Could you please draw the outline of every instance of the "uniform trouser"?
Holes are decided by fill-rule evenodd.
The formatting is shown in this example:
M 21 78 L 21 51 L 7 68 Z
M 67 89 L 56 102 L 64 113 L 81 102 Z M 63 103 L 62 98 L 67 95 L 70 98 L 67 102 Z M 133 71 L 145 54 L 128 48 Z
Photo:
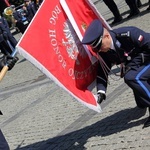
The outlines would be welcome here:
M 17 41 L 10 33 L 8 36 L 8 40 L 9 40 L 13 48 L 15 49 L 16 44 L 17 46 Z
M 12 51 L 8 44 L 6 40 L 4 40 L 0 42 L 0 49 L 2 52 L 3 53 L 6 55 L 13 53 L 12 52 Z
M 16 28 L 17 26 L 18 28 L 23 35 L 24 31 L 25 33 L 26 27 L 22 22 L 17 22 L 16 24 Z
M 135 98 L 135 100 L 137 104 L 137 106 L 141 108 L 150 107 L 150 63 L 145 63 L 147 64 L 144 64 L 140 66 L 139 65 L 135 66 L 134 65 L 134 69 L 132 69 L 128 72 L 126 74 L 124 77 L 125 82 L 133 91 Z
M 137 5 L 137 0 L 125 0 L 130 9 L 130 14 L 135 13 L 139 11 Z
M 113 14 L 115 18 L 117 18 L 121 16 L 117 6 L 116 3 L 112 0 L 103 0 L 104 2 Z
M 0 150 L 9 150 L 9 146 L 1 130 L 0 131 Z

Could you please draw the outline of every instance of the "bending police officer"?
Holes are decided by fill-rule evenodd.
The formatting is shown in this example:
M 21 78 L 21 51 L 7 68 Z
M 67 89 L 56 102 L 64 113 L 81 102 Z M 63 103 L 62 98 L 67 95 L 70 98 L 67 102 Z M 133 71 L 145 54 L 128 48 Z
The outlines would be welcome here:
M 107 87 L 108 75 L 113 64 L 122 64 L 122 71 L 121 77 L 124 77 L 125 82 L 133 91 L 136 103 L 138 107 L 143 108 L 147 108 L 148 106 L 150 112 L 150 33 L 147 33 L 140 29 L 132 26 L 119 28 L 114 30 L 110 30 L 110 31 L 103 27 L 102 23 L 96 19 L 90 24 L 85 33 L 82 42 L 84 44 L 90 45 L 92 48 L 92 50 L 98 54 L 100 58 L 100 65 L 98 70 L 97 83 L 97 87 L 98 101 L 99 105 L 106 97 L 106 91 Z M 147 127 L 150 126 L 150 116 L 149 116 L 143 127 Z

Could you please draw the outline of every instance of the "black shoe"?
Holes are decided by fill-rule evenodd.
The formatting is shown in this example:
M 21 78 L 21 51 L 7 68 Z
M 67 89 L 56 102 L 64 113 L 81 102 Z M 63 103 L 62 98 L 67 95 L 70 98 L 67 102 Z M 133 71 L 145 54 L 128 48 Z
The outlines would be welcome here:
M 145 122 L 143 128 L 149 127 L 150 125 L 150 115 L 147 120 Z
M 150 10 L 150 5 L 149 7 L 145 10 Z
M 141 1 L 137 1 L 137 6 L 138 8 L 142 7 L 142 5 Z
M 140 11 L 135 11 L 137 12 L 130 13 L 128 17 L 127 15 L 127 17 L 129 20 L 130 18 L 138 16 L 140 13 Z
M 119 18 L 115 18 L 113 22 L 110 24 L 112 25 L 116 24 L 122 21 L 122 17 L 117 17 Z
M 145 121 L 143 128 L 149 127 L 150 125 L 150 107 L 148 107 L 149 115 L 148 119 Z
M 4 115 L 3 114 L 0 110 L 0 115 Z

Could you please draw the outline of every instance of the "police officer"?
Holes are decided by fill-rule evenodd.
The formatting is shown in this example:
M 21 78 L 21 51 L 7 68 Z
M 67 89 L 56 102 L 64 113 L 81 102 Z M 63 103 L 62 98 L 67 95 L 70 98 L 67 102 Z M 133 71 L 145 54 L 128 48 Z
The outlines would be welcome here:
M 114 20 L 111 24 L 113 25 L 122 21 L 122 16 L 121 16 L 117 6 L 115 2 L 113 1 L 115 0 L 103 0 L 103 1 L 107 6 L 113 14 L 114 16 Z
M 0 131 L 0 150 L 9 150 L 9 146 L 1 130 Z M 0 110 L 0 115 L 2 115 L 2 112 Z
M 130 13 L 127 17 L 128 19 L 136 16 L 139 15 L 140 12 L 138 8 L 137 1 L 138 0 L 125 0 L 130 9 Z
M 5 55 L 0 52 L 0 72 L 2 68 L 7 64 L 7 65 L 9 69 L 7 70 L 11 70 L 14 66 L 15 64 L 18 60 L 18 58 L 17 57 L 13 57 Z M 0 131 L 0 150 L 9 150 L 9 146 L 1 130 Z M 2 113 L 0 110 L 0 115 L 2 115 Z
M 149 12 L 150 8 L 150 0 L 147 2 L 149 3 L 149 7 L 147 9 Z
M 122 68 L 121 77 L 124 77 L 125 82 L 133 91 L 135 98 L 136 103 L 138 107 L 143 108 L 143 109 L 148 107 L 150 110 L 150 33 L 147 33 L 140 29 L 136 27 L 124 27 L 113 30 L 108 30 L 104 27 L 100 21 L 96 19 L 90 24 L 85 33 L 82 42 L 84 44 L 90 45 L 92 47 L 93 51 L 97 53 L 99 57 L 100 66 L 98 70 L 97 83 L 98 102 L 99 104 L 106 99 L 106 91 L 107 87 L 108 75 L 113 64 L 121 64 Z M 150 116 L 149 116 L 143 127 L 150 126 Z
M 22 15 L 17 11 L 16 10 L 15 6 L 13 5 L 9 6 L 13 9 L 13 15 L 16 25 L 16 26 L 20 31 L 22 34 L 24 33 L 27 27 L 27 26 L 23 24 L 22 17 Z
M 4 29 L 5 28 L 7 33 L 8 39 L 10 42 L 13 48 L 15 48 L 16 44 L 17 46 L 17 41 L 14 37 L 10 31 L 10 29 L 8 23 L 6 19 L 0 15 L 0 21 L 1 27 L 2 25 Z
M 8 36 L 7 31 L 4 26 L 2 22 L 0 22 L 0 50 L 5 54 L 11 54 L 12 53 L 12 49 L 10 47 L 7 42 L 8 42 L 7 39 L 8 41 Z
M 36 9 L 34 3 L 29 0 L 24 0 L 26 8 L 27 8 L 26 15 L 27 18 L 30 23 L 32 19 L 33 18 L 36 12 Z
M 0 150 L 9 150 L 9 146 L 1 130 L 0 131 Z
M 137 6 L 139 9 L 142 5 L 142 4 L 140 0 L 137 0 Z

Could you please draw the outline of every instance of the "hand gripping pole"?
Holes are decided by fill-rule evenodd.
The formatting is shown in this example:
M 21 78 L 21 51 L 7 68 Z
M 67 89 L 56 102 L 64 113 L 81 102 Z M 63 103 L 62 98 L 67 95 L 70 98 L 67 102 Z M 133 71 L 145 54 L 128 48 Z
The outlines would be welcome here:
M 8 70 L 9 69 L 7 63 L 3 68 L 0 73 L 0 81 L 3 79 L 6 74 Z M 9 41 L 7 39 L 7 42 L 10 47 L 12 51 L 12 52 L 11 56 L 14 57 L 16 55 L 17 51 L 17 50 L 13 48 Z

